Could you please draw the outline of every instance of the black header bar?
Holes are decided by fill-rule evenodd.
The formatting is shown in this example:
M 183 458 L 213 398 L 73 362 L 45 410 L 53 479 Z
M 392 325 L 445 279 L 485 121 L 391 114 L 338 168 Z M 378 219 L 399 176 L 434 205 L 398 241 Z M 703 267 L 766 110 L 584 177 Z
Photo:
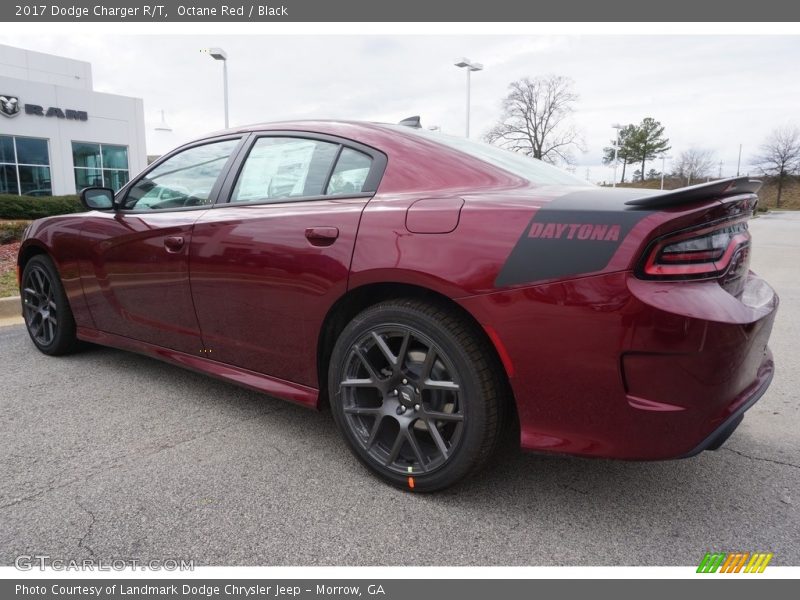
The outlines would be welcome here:
M 100 1 L 74 0 L 42 2 L 9 1 L 0 3 L 0 21 L 9 22 L 339 22 L 782 22 L 800 21 L 800 3 L 783 0 L 760 0 L 756 2 L 740 0 L 721 2 L 714 0 L 671 0 L 667 2 L 643 2 L 639 0 L 586 0 L 567 2 L 548 0 L 486 0 L 480 1 L 440 0 L 286 0 L 257 2 L 234 0 L 223 2 L 212 0 L 156 0 L 151 4 L 139 2 L 110 0 Z

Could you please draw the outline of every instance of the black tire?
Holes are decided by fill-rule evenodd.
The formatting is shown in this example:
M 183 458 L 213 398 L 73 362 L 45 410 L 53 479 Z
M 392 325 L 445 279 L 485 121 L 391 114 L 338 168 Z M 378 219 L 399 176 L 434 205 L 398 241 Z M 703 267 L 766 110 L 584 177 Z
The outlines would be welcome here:
M 508 387 L 502 367 L 478 327 L 448 307 L 413 299 L 382 302 L 365 309 L 344 328 L 335 345 L 329 366 L 328 380 L 332 411 L 337 425 L 352 451 L 368 468 L 392 485 L 415 492 L 433 492 L 452 485 L 483 467 L 494 453 L 500 437 Z
M 26 327 L 33 343 L 44 354 L 55 356 L 71 353 L 78 348 L 75 321 L 59 275 L 51 259 L 45 255 L 36 255 L 28 261 L 23 271 L 20 292 Z

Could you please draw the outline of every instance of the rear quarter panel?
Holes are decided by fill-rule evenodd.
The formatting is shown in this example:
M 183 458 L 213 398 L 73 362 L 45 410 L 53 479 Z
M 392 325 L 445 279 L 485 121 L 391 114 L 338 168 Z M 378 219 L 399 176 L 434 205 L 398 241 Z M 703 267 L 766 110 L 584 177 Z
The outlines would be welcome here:
M 363 214 L 351 270 L 351 287 L 378 282 L 393 281 L 427 286 L 453 299 L 633 269 L 651 240 L 670 232 L 728 216 L 750 201 L 744 197 L 714 200 L 660 210 L 649 210 L 625 207 L 624 199 L 638 197 L 640 191 L 591 188 L 536 187 L 527 183 L 488 180 L 469 190 L 456 187 L 402 194 L 381 192 L 369 203 Z M 406 211 L 419 199 L 457 197 L 464 199 L 456 229 L 447 233 L 412 233 L 406 226 Z

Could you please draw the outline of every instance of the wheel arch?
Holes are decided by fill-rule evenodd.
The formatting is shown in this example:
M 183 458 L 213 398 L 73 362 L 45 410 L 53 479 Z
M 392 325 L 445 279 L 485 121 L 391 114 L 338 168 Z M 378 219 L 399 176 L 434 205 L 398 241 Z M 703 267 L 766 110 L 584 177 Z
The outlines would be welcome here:
M 17 259 L 17 264 L 21 272 L 25 267 L 28 261 L 36 255 L 44 254 L 50 256 L 50 254 L 47 248 L 34 241 L 23 244 L 19 251 Z
M 387 300 L 401 298 L 411 298 L 426 301 L 443 306 L 457 313 L 474 326 L 476 333 L 481 336 L 492 353 L 492 358 L 503 374 L 512 411 L 516 412 L 516 404 L 509 378 L 509 374 L 498 350 L 495 341 L 480 322 L 465 308 L 446 295 L 427 287 L 406 283 L 394 282 L 367 283 L 350 290 L 336 301 L 325 316 L 317 341 L 317 368 L 319 388 L 319 405 L 324 406 L 328 401 L 328 368 L 334 345 L 345 326 L 359 313 L 369 307 Z

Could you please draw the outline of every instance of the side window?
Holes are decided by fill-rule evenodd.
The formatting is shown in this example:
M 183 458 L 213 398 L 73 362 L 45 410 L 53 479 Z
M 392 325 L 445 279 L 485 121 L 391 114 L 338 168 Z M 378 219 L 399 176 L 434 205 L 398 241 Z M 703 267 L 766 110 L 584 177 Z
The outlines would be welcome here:
M 364 153 L 348 148 L 343 148 L 326 190 L 326 195 L 339 195 L 362 192 L 365 183 L 370 170 L 372 159 Z
M 323 190 L 339 147 L 338 144 L 301 138 L 261 137 L 254 144 L 245 162 L 232 194 L 231 202 L 257 202 L 323 195 Z
M 184 207 L 207 205 L 211 202 L 210 195 L 215 184 L 230 155 L 239 143 L 238 138 L 192 147 L 168 159 L 152 170 L 130 188 L 124 202 L 124 208 L 128 210 L 167 210 Z

